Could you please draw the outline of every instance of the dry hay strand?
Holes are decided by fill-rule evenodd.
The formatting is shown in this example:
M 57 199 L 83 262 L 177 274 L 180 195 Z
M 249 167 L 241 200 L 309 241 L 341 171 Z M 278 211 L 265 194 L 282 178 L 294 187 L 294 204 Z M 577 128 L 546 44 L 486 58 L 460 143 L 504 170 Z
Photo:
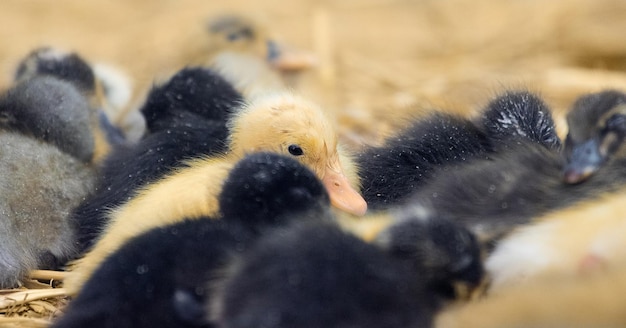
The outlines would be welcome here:
M 33 270 L 30 275 L 30 279 L 23 280 L 23 286 L 15 289 L 0 290 L 0 327 L 46 327 L 50 325 L 52 319 L 62 313 L 62 309 L 68 304 L 69 300 L 66 290 L 58 286 L 65 276 L 66 272 L 42 270 Z
M 50 326 L 50 321 L 48 320 L 34 318 L 22 317 L 0 317 L 0 326 L 6 328 L 42 328 Z

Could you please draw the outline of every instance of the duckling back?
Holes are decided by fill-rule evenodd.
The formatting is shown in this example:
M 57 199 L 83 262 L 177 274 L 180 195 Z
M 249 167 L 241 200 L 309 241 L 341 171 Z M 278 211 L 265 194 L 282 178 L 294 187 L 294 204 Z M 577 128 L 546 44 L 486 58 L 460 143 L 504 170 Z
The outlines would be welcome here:
M 2 245 L 0 260 L 0 286 L 4 288 L 12 287 L 31 270 L 39 268 L 56 269 L 75 255 L 75 234 L 73 224 L 68 218 L 69 212 L 92 191 L 94 183 L 94 170 L 79 160 L 69 156 L 50 144 L 19 134 L 6 131 L 0 131 L 0 172 L 4 178 L 0 182 L 0 238 Z
M 485 158 L 490 146 L 483 132 L 466 119 L 442 113 L 433 113 L 432 115 L 414 122 L 411 126 L 397 135 L 389 138 L 384 146 L 367 148 L 356 157 L 360 180 L 362 185 L 362 194 L 371 209 L 385 209 L 404 200 L 414 191 L 419 189 L 432 175 L 434 171 L 449 164 L 466 162 L 474 158 Z
M 272 233 L 256 243 L 254 248 L 247 252 L 237 261 L 233 263 L 233 273 L 221 282 L 217 297 L 210 309 L 218 327 L 238 328 L 263 326 L 282 327 L 424 327 L 430 326 L 432 315 L 439 306 L 436 297 L 424 290 L 419 274 L 410 270 L 375 246 L 367 243 L 329 223 L 306 222 Z

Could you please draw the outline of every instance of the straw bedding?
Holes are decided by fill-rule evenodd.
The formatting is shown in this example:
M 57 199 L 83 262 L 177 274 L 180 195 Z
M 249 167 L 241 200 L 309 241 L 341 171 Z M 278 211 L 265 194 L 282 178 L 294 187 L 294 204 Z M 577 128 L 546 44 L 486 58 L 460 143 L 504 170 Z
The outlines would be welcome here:
M 133 82 L 133 95 L 127 110 L 132 110 L 141 104 L 150 85 L 167 77 L 203 51 L 203 29 L 206 18 L 225 13 L 241 13 L 256 18 L 283 41 L 316 54 L 319 64 L 315 69 L 291 78 L 293 88 L 320 103 L 336 117 L 344 141 L 352 147 L 378 143 L 388 134 L 404 124 L 407 118 L 433 108 L 471 115 L 503 88 L 520 88 L 538 92 L 556 112 L 557 122 L 562 127 L 562 114 L 578 95 L 608 87 L 626 90 L 626 43 L 622 37 L 626 26 L 626 2 L 615 0 L 556 0 L 552 1 L 478 0 L 416 0 L 266 1 L 138 0 L 134 1 L 68 0 L 61 2 L 8 0 L 3 2 L 0 18 L 5 28 L 0 29 L 0 88 L 8 87 L 18 60 L 36 46 L 49 45 L 78 52 L 91 62 L 105 62 L 125 71 Z M 44 271 L 42 282 L 32 282 L 17 290 L 0 292 L 0 327 L 44 327 L 47 321 L 59 313 L 67 302 L 60 281 L 63 275 L 51 277 Z

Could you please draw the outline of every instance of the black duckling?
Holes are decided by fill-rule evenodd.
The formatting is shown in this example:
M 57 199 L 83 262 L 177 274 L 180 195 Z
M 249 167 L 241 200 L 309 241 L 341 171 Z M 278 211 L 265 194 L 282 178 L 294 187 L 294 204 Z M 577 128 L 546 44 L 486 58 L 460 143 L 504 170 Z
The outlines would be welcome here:
M 387 214 L 391 217 L 390 224 L 376 234 L 373 243 L 379 246 L 396 258 L 401 259 L 414 266 L 419 273 L 421 278 L 428 282 L 428 290 L 448 301 L 469 295 L 459 295 L 458 291 L 467 292 L 476 289 L 483 280 L 484 274 L 480 244 L 474 234 L 461 225 L 445 217 L 436 217 L 430 212 L 418 206 L 404 206 L 396 208 Z M 462 285 L 464 290 L 458 290 Z
M 107 220 L 108 210 L 116 207 L 130 200 L 136 191 L 166 175 L 185 161 L 194 157 L 221 154 L 225 153 L 227 149 L 228 129 L 226 123 L 234 108 L 243 102 L 242 97 L 222 77 L 207 69 L 199 68 L 185 68 L 175 75 L 165 84 L 153 88 L 141 110 L 145 116 L 149 133 L 136 143 L 123 145 L 116 148 L 105 158 L 100 170 L 100 180 L 95 194 L 76 209 L 73 215 L 79 227 L 79 249 L 86 250 L 101 232 Z
M 554 188 L 555 193 L 542 202 L 555 205 L 553 211 L 536 215 L 532 224 L 518 228 L 500 242 L 485 264 L 492 275 L 492 289 L 534 280 L 548 273 L 558 273 L 564 276 L 576 275 L 583 271 L 595 270 L 599 267 L 617 265 L 623 262 L 623 237 L 625 227 L 623 198 L 626 175 L 623 169 L 624 165 L 623 118 L 624 94 L 613 89 L 584 96 L 577 100 L 567 118 L 569 125 L 569 133 L 565 144 L 567 164 L 559 176 L 561 183 Z M 559 180 L 551 176 L 551 180 Z
M 56 268 L 74 255 L 75 232 L 67 214 L 92 191 L 95 178 L 94 168 L 88 163 L 93 149 L 93 139 L 88 128 L 87 101 L 68 83 L 49 77 L 35 77 L 17 84 L 0 97 L 0 168 L 3 178 L 0 184 L 0 214 L 0 238 L 2 245 L 0 256 L 0 288 L 14 287 L 30 270 L 40 268 Z
M 410 216 L 391 226 L 373 243 L 368 243 L 331 222 L 310 221 L 296 223 L 266 235 L 250 250 L 235 260 L 229 270 L 230 275 L 219 283 L 210 310 L 217 326 L 226 328 L 267 327 L 428 327 L 435 312 L 451 298 L 451 284 L 458 280 L 474 285 L 482 279 L 482 269 L 477 242 L 466 229 L 444 220 L 424 220 Z
M 80 293 L 70 304 L 65 314 L 53 327 L 212 327 L 208 321 L 207 307 L 212 296 L 210 285 L 226 273 L 223 268 L 235 256 L 244 252 L 255 239 L 273 226 L 280 226 L 292 220 L 325 220 L 329 214 L 329 198 L 322 184 L 312 172 L 293 159 L 280 155 L 268 153 L 259 153 L 244 157 L 233 169 L 226 180 L 220 200 L 222 210 L 221 221 L 206 217 L 189 219 L 170 225 L 157 227 L 128 241 L 116 252 L 107 258 L 86 283 Z
M 203 68 L 184 68 L 162 85 L 154 87 L 148 96 L 146 102 L 140 110 L 146 119 L 147 128 L 150 133 L 175 128 L 180 126 L 193 127 L 203 126 L 207 120 L 221 122 L 225 125 L 234 109 L 243 104 L 244 100 L 240 93 L 235 90 L 233 86 L 220 75 L 209 69 Z M 227 139 L 227 132 L 224 131 L 223 141 Z

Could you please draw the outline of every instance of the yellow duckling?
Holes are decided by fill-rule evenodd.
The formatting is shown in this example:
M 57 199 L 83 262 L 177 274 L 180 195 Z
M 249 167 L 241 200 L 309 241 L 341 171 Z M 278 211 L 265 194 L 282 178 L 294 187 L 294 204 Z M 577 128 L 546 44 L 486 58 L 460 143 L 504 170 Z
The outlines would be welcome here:
M 230 132 L 229 153 L 215 158 L 200 158 L 189 161 L 187 166 L 138 192 L 134 198 L 110 213 L 110 221 L 101 237 L 90 252 L 73 264 L 72 272 L 64 283 L 72 295 L 76 293 L 102 261 L 129 239 L 152 228 L 173 223 L 185 218 L 197 218 L 203 216 L 216 216 L 219 212 L 217 197 L 221 189 L 223 181 L 234 164 L 248 152 L 269 151 L 293 156 L 316 173 L 328 190 L 332 205 L 341 210 L 357 215 L 364 215 L 368 206 L 358 192 L 358 178 L 354 167 L 338 146 L 336 131 L 318 106 L 292 94 L 281 93 L 267 95 L 252 100 L 250 104 L 243 106 L 229 123 Z
M 209 67 L 217 71 L 231 83 L 245 96 L 250 97 L 271 90 L 284 90 L 286 86 L 292 87 L 294 82 L 294 74 L 305 71 L 317 65 L 317 60 L 311 52 L 295 48 L 278 41 L 261 19 L 239 15 L 221 15 L 209 19 L 203 29 L 190 33 L 188 45 L 180 61 L 186 65 L 197 65 Z
M 526 327 L 624 327 L 626 323 L 626 316 L 622 308 L 626 302 L 626 267 L 616 267 L 606 271 L 575 277 L 569 277 L 555 276 L 540 280 L 530 284 L 506 289 L 465 305 L 451 308 L 440 313 L 435 322 L 435 327 L 448 328 L 461 327 L 465 328 Z

